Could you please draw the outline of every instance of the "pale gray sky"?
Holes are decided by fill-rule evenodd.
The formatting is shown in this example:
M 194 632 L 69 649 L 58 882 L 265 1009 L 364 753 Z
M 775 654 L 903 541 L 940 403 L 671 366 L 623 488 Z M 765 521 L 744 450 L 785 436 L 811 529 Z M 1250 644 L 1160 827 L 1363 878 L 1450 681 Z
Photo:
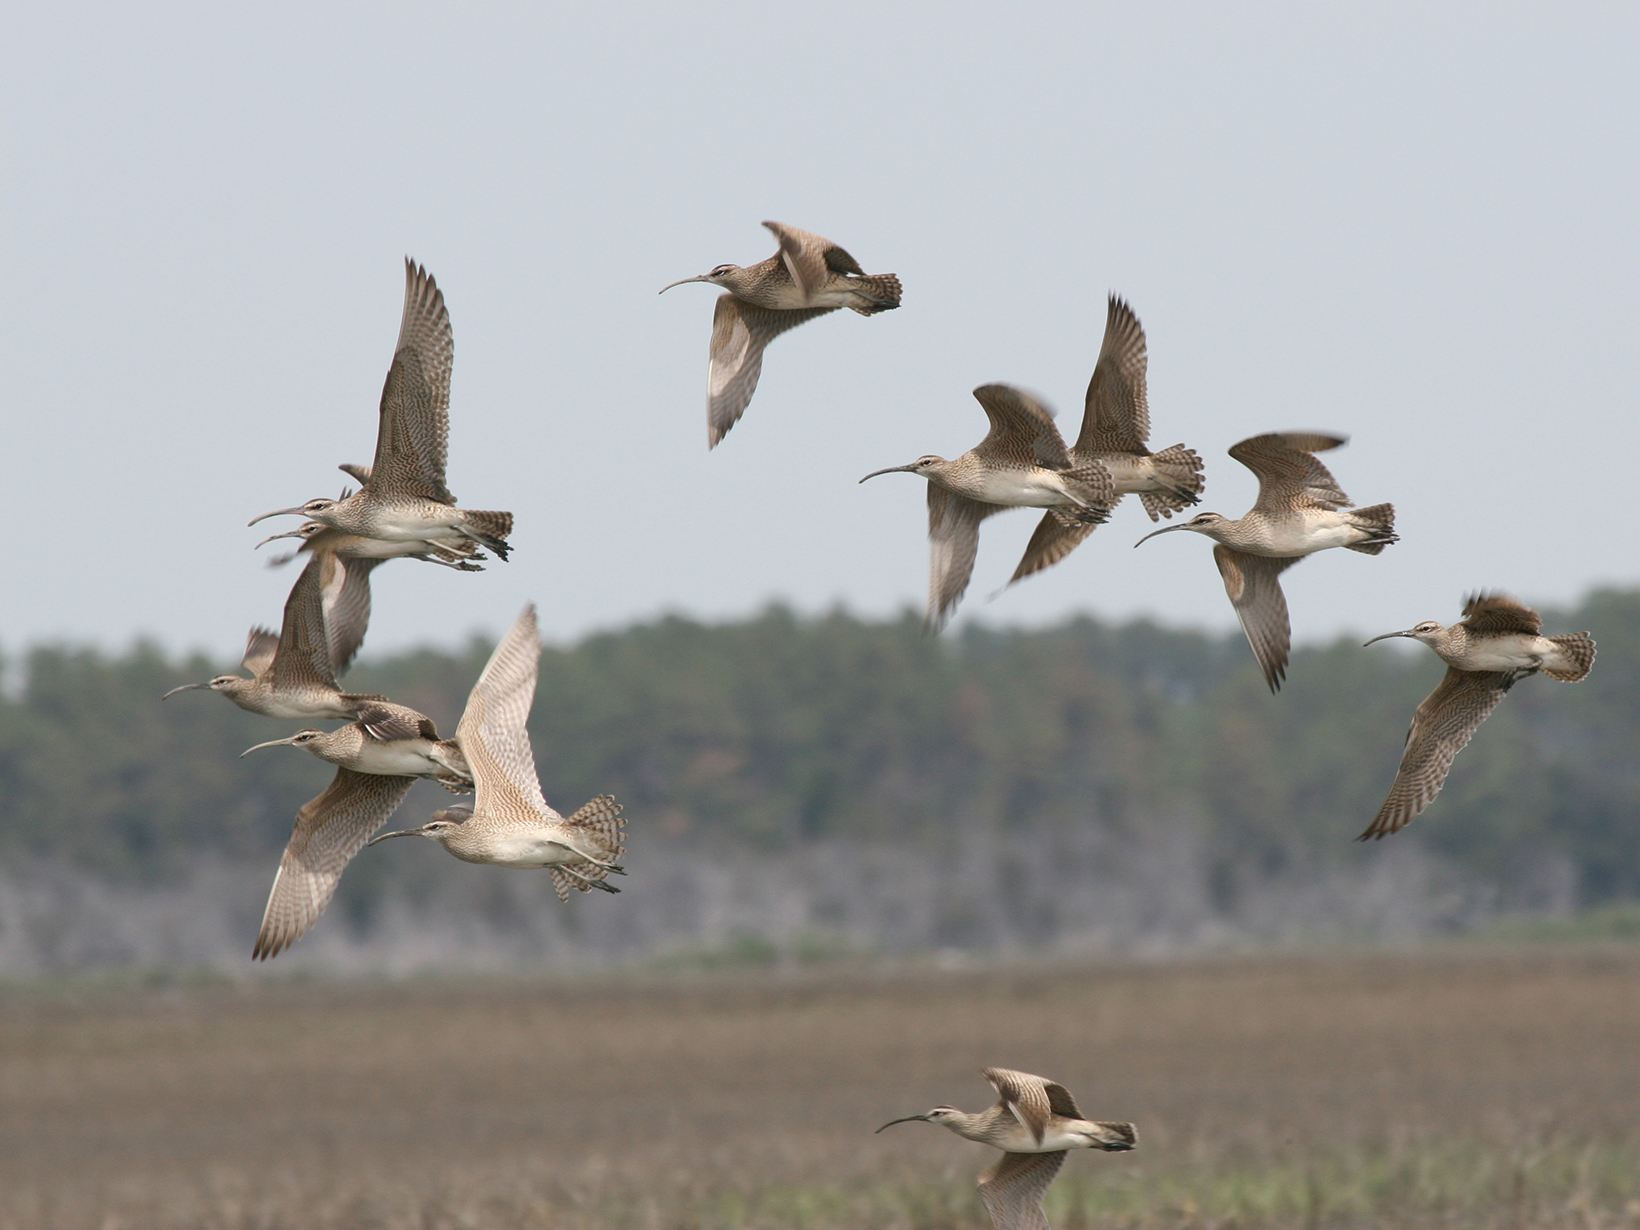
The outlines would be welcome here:
M 879 615 L 925 600 L 924 484 L 907 474 L 855 485 L 868 470 L 973 446 L 986 425 L 969 389 L 999 379 L 1040 391 L 1073 434 L 1111 289 L 1129 298 L 1148 329 L 1155 448 L 1184 440 L 1208 458 L 1206 508 L 1239 516 L 1256 484 L 1223 450 L 1245 435 L 1297 426 L 1353 436 L 1328 462 L 1357 502 L 1394 501 L 1403 542 L 1376 558 L 1329 551 L 1286 576 L 1298 636 L 1383 630 L 1454 615 L 1462 591 L 1484 585 L 1551 602 L 1638 576 L 1628 520 L 1640 381 L 1640 8 L 1616 5 L 516 5 L 21 5 L 10 6 L 1 58 L 5 448 L 14 543 L 0 604 L 0 646 L 60 638 L 121 646 L 138 633 L 231 655 L 251 622 L 275 622 L 293 574 L 262 567 L 249 517 L 341 488 L 337 462 L 370 460 L 377 402 L 397 331 L 405 254 L 427 263 L 445 290 L 457 339 L 449 481 L 464 505 L 516 512 L 515 560 L 470 577 L 407 561 L 379 570 L 370 652 L 505 627 L 527 598 L 557 640 L 675 609 L 709 618 L 745 614 L 772 598 Z M 903 310 L 870 319 L 836 313 L 777 340 L 748 414 L 715 453 L 705 450 L 706 349 L 714 290 L 665 282 L 771 253 L 764 217 L 823 233 L 906 286 Z M 1234 627 L 1206 540 L 1179 534 L 1130 550 L 1151 524 L 1133 500 L 1064 564 L 985 603 L 1011 571 L 1037 517 L 1021 511 L 988 521 L 964 615 L 1034 625 L 1075 611 Z

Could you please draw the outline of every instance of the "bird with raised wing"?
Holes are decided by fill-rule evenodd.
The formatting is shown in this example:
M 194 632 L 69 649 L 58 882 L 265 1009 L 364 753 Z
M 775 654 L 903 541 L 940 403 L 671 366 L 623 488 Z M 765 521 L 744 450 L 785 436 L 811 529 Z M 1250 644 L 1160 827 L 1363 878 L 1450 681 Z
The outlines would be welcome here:
M 757 387 L 764 348 L 778 335 L 813 318 L 846 307 L 865 316 L 899 307 L 902 287 L 894 274 L 867 275 L 847 251 L 821 236 L 771 221 L 763 222 L 780 243 L 775 255 L 748 268 L 726 263 L 706 273 L 663 286 L 661 293 L 678 285 L 703 281 L 727 291 L 717 299 L 709 352 L 708 409 L 708 448 L 714 448 L 741 416 Z
M 465 861 L 529 869 L 548 868 L 560 900 L 568 900 L 569 890 L 619 892 L 604 880 L 610 874 L 626 874 L 618 861 L 624 852 L 622 808 L 608 794 L 596 797 L 566 819 L 544 801 L 526 728 L 535 692 L 541 650 L 534 605 L 528 606 L 495 650 L 472 691 L 455 735 L 476 783 L 473 806 L 441 809 L 422 827 L 379 835 L 370 844 L 394 837 L 420 835 L 438 842 L 446 851 Z
M 258 750 L 278 746 L 297 746 L 323 760 L 361 774 L 431 778 L 455 793 L 466 793 L 473 788 L 473 777 L 457 739 L 440 739 L 434 721 L 410 707 L 380 700 L 361 706 L 357 720 L 330 732 L 306 728 L 291 736 L 254 745 L 241 754 L 242 758 Z
M 1259 495 L 1252 509 L 1235 521 L 1209 511 L 1145 535 L 1135 546 L 1161 534 L 1185 529 L 1215 539 L 1214 557 L 1234 609 L 1271 692 L 1278 691 L 1285 676 L 1290 647 L 1290 617 L 1279 579 L 1282 572 L 1309 554 L 1336 546 L 1375 556 L 1396 540 L 1393 504 L 1386 503 L 1356 509 L 1315 453 L 1341 447 L 1346 437 L 1286 431 L 1247 438 L 1229 449 L 1229 455 L 1251 469 L 1259 479 Z
M 1441 682 L 1415 711 L 1395 780 L 1376 818 L 1358 840 L 1378 840 L 1401 829 L 1430 805 L 1443 786 L 1455 758 L 1517 680 L 1541 672 L 1561 682 L 1578 682 L 1590 673 L 1597 646 L 1587 633 L 1542 637 L 1540 614 L 1505 594 L 1485 593 L 1469 597 L 1460 622 L 1446 628 L 1434 621 L 1424 621 L 1409 629 L 1373 637 L 1366 645 L 1393 638 L 1410 638 L 1429 646 L 1449 667 Z
M 1117 501 L 1127 494 L 1137 494 L 1152 522 L 1197 503 L 1203 486 L 1202 461 L 1196 452 L 1181 443 L 1153 453 L 1146 447 L 1151 427 L 1146 382 L 1148 357 L 1145 333 L 1136 315 L 1125 301 L 1113 294 L 1107 299 L 1107 320 L 1101 349 L 1087 389 L 1082 427 L 1076 443 L 1068 450 L 1073 464 L 1101 461 L 1111 474 Z M 1088 523 L 1067 524 L 1047 513 L 1038 525 L 1009 584 L 1061 561 L 1096 528 Z
M 314 499 L 301 506 L 276 510 L 253 518 L 251 525 L 277 515 L 301 515 L 347 534 L 393 542 L 438 543 L 453 534 L 472 541 L 506 559 L 510 548 L 505 540 L 512 529 L 512 513 L 461 509 L 445 484 L 449 426 L 448 412 L 453 354 L 453 335 L 443 296 L 431 275 L 407 258 L 405 302 L 395 354 L 381 397 L 376 453 L 371 468 L 347 465 L 339 467 L 362 482 L 359 490 L 340 499 Z
M 1138 1140 L 1132 1123 L 1084 1120 L 1067 1088 L 1042 1077 L 1007 1069 L 987 1068 L 981 1071 L 1000 1096 L 996 1105 L 973 1115 L 943 1104 L 924 1113 L 890 1121 L 876 1132 L 901 1122 L 922 1121 L 937 1123 L 960 1136 L 1002 1150 L 1005 1156 L 981 1174 L 978 1189 L 996 1230 L 1048 1230 L 1041 1202 L 1071 1148 L 1092 1148 L 1113 1152 L 1133 1150 Z
M 910 464 L 874 471 L 859 482 L 887 473 L 906 472 L 926 477 L 931 549 L 930 586 L 926 623 L 931 631 L 942 627 L 966 590 L 976 557 L 980 522 L 1007 507 L 1045 507 L 1056 522 L 1068 526 L 1102 524 L 1117 500 L 1110 472 L 1097 458 L 1078 463 L 1071 458 L 1047 408 L 1032 397 L 1006 384 L 987 384 L 972 391 L 990 421 L 990 431 L 978 446 L 952 460 L 927 454 Z
M 301 572 L 286 601 L 280 633 L 256 626 L 250 630 L 242 664 L 253 676 L 223 674 L 203 683 L 182 685 L 165 693 L 165 699 L 184 690 L 207 689 L 216 691 L 250 712 L 286 720 L 352 719 L 365 707 L 384 702 L 385 697 L 341 692 L 335 677 L 345 669 L 363 638 L 369 615 L 368 582 L 355 574 L 350 588 L 348 566 L 332 557 L 315 554 Z M 327 600 L 335 610 L 334 627 L 326 621 Z M 360 584 L 364 585 L 362 609 L 359 603 Z

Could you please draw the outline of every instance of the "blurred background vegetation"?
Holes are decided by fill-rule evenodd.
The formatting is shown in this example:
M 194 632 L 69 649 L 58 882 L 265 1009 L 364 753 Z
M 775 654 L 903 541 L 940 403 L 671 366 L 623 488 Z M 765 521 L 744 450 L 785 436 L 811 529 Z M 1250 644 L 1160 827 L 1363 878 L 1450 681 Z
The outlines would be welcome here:
M 1389 788 L 1411 713 L 1444 669 L 1427 650 L 1346 642 L 1296 651 L 1284 693 L 1266 693 L 1242 638 L 1084 619 L 1032 632 L 972 627 L 938 640 L 925 637 L 915 616 L 873 623 L 840 612 L 807 619 L 775 606 L 749 621 L 711 625 L 672 617 L 545 650 L 531 729 L 546 797 L 566 813 L 595 793 L 612 792 L 627 806 L 633 880 L 619 907 L 642 894 L 644 866 L 728 877 L 724 897 L 743 897 L 734 880 L 805 851 L 830 850 L 833 862 L 809 875 L 833 899 L 786 906 L 785 934 L 835 933 L 857 947 L 1054 945 L 1129 889 L 1124 936 L 1167 929 L 1183 908 L 1194 928 L 1301 900 L 1303 886 L 1358 884 L 1395 866 L 1408 892 L 1427 898 L 1462 890 L 1465 910 L 1424 910 L 1426 924 L 1454 926 L 1500 910 L 1567 912 L 1640 898 L 1640 590 L 1599 590 L 1573 610 L 1545 612 L 1550 631 L 1590 630 L 1601 646 L 1593 675 L 1575 687 L 1532 679 L 1518 686 L 1459 759 L 1444 794 L 1411 828 L 1383 844 L 1354 844 Z M 297 807 L 327 783 L 331 768 L 291 748 L 237 755 L 286 729 L 205 694 L 159 695 L 229 666 L 138 645 L 123 654 L 45 645 L 6 665 L 10 687 L 0 702 L 0 843 L 14 896 L 40 877 L 76 875 L 121 894 L 179 892 L 205 862 L 267 884 Z M 426 650 L 362 663 L 347 683 L 423 709 L 449 734 L 490 647 L 476 640 L 457 653 Z M 393 885 L 431 894 L 452 876 L 512 876 L 458 865 L 419 843 L 391 843 L 349 870 L 341 907 L 356 929 L 378 924 Z M 1080 865 L 1114 876 L 1078 921 L 1028 885 Z M 693 885 L 654 926 L 678 943 L 715 943 L 729 933 L 697 934 L 703 879 Z M 43 905 L 8 907 L 0 884 L 0 966 L 20 927 L 40 933 Z M 900 892 L 929 898 L 927 923 L 910 922 L 883 903 Z M 260 916 L 262 889 L 234 888 L 238 915 Z M 429 787 L 399 814 L 410 823 L 441 796 Z M 1191 886 L 1189 908 L 1162 901 L 1182 877 Z M 1150 923 L 1131 889 L 1158 887 Z M 743 939 L 761 932 L 753 911 L 729 928 Z M 963 899 L 978 894 L 1001 902 L 992 915 Z

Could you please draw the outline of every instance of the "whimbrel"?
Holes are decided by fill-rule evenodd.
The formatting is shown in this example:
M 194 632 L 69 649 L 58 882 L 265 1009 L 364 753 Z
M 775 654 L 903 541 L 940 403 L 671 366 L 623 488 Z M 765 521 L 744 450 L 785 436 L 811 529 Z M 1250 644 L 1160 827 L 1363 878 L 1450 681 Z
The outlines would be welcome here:
M 1401 829 L 1426 808 L 1440 791 L 1456 756 L 1517 680 L 1540 671 L 1562 682 L 1579 682 L 1589 674 L 1596 654 L 1596 645 L 1586 632 L 1543 638 L 1538 613 L 1506 595 L 1486 592 L 1467 599 L 1461 622 L 1447 628 L 1428 620 L 1409 629 L 1372 638 L 1366 644 L 1397 637 L 1413 638 L 1430 647 L 1448 666 L 1445 677 L 1415 711 L 1398 771 L 1385 803 L 1359 840 L 1380 839 Z
M 184 690 L 205 689 L 216 691 L 250 712 L 287 720 L 353 719 L 363 707 L 384 702 L 381 696 L 343 693 L 336 684 L 336 674 L 346 668 L 363 637 L 370 610 L 367 581 L 361 610 L 358 601 L 358 577 L 349 590 L 346 565 L 333 557 L 316 554 L 301 572 L 286 601 L 280 634 L 258 626 L 251 629 L 242 662 L 252 678 L 226 673 L 203 683 L 183 685 L 165 693 L 166 698 Z M 336 606 L 334 628 L 327 623 L 325 611 L 327 590 Z
M 330 732 L 306 728 L 291 736 L 254 745 L 240 756 L 265 748 L 288 745 L 300 747 L 323 760 L 362 774 L 432 778 L 456 794 L 472 790 L 473 778 L 458 741 L 441 739 L 432 720 L 410 707 L 380 700 L 361 706 L 357 720 Z
M 949 1106 L 938 1106 L 923 1114 L 897 1119 L 876 1130 L 912 1120 L 938 1123 L 962 1137 L 1005 1151 L 1002 1158 L 979 1177 L 979 1191 L 996 1230 L 1047 1230 L 1048 1223 L 1042 1209 L 1042 1198 L 1058 1172 L 1070 1148 L 1093 1148 L 1109 1151 L 1127 1151 L 1136 1147 L 1136 1131 L 1131 1123 L 1084 1120 L 1068 1090 L 1061 1085 L 1038 1076 L 1005 1069 L 987 1068 L 982 1073 L 1000 1095 L 997 1103 L 986 1111 L 970 1114 Z
M 310 928 L 328 904 L 348 863 L 401 804 L 416 778 L 362 773 L 340 766 L 326 791 L 300 808 L 272 887 L 253 952 L 253 959 L 269 959 L 294 943 Z
M 314 499 L 301 506 L 276 510 L 253 518 L 252 525 L 274 515 L 300 514 L 348 534 L 397 542 L 436 543 L 453 533 L 478 543 L 506 560 L 512 521 L 511 513 L 461 509 L 445 484 L 449 423 L 448 410 L 454 339 L 443 297 L 430 274 L 407 259 L 405 304 L 396 351 L 381 397 L 377 447 L 371 468 L 350 465 L 339 467 L 362 482 L 360 490 L 339 500 Z
M 495 650 L 472 691 L 456 735 L 476 782 L 474 806 L 442 809 L 420 828 L 380 835 L 370 845 L 390 837 L 420 835 L 436 841 L 451 854 L 466 861 L 520 868 L 548 868 L 560 900 L 568 900 L 569 889 L 619 891 L 604 881 L 607 874 L 626 874 L 617 861 L 624 852 L 622 808 L 608 795 L 597 796 L 566 820 L 544 801 L 525 724 L 533 702 L 541 650 L 533 604 L 527 607 Z
M 1305 556 L 1334 546 L 1374 555 L 1399 538 L 1393 531 L 1394 509 L 1389 503 L 1356 509 L 1324 465 L 1312 454 L 1342 446 L 1346 438 L 1319 434 L 1290 432 L 1261 435 L 1243 440 L 1227 451 L 1259 477 L 1259 496 L 1252 509 L 1235 521 L 1210 511 L 1144 536 L 1135 546 L 1160 534 L 1185 529 L 1215 539 L 1214 557 L 1245 634 L 1272 692 L 1280 690 L 1290 650 L 1290 621 L 1279 575 Z
M 1085 410 L 1079 438 L 1068 451 L 1074 465 L 1100 460 L 1110 472 L 1117 498 L 1137 493 L 1152 522 L 1198 502 L 1203 485 L 1201 458 L 1181 443 L 1152 454 L 1145 445 L 1151 431 L 1146 387 L 1147 351 L 1145 334 L 1137 317 L 1125 302 L 1113 294 L 1107 300 L 1107 321 L 1101 350 L 1085 395 Z M 1048 513 L 1040 521 L 1009 584 L 1061 561 L 1092 532 L 1094 526 L 1083 523 L 1066 525 Z
M 464 571 L 483 571 L 483 566 L 475 561 L 486 557 L 474 541 L 456 534 L 425 540 L 392 541 L 345 533 L 316 521 L 307 521 L 294 530 L 272 535 L 256 544 L 258 548 L 279 539 L 294 538 L 303 543 L 295 551 L 268 559 L 270 566 L 284 566 L 304 552 L 328 552 L 346 559 L 365 559 L 381 561 L 397 558 L 413 558 Z M 345 499 L 351 492 L 344 491 L 341 498 Z
M 972 391 L 990 419 L 990 431 L 980 444 L 952 461 L 929 454 L 910 464 L 875 471 L 859 481 L 891 472 L 910 472 L 927 478 L 931 561 L 927 627 L 935 631 L 942 627 L 967 587 L 976 556 L 980 521 L 1004 508 L 1019 506 L 1047 508 L 1049 517 L 1065 527 L 1104 523 L 1117 498 L 1110 472 L 1101 460 L 1072 461 L 1048 409 L 1019 390 L 1004 384 L 988 384 Z
M 896 274 L 867 275 L 846 251 L 823 237 L 775 222 L 763 222 L 779 241 L 777 254 L 748 268 L 725 263 L 700 276 L 678 280 L 661 290 L 692 282 L 706 282 L 728 291 L 717 299 L 711 340 L 708 391 L 709 448 L 714 448 L 744 412 L 757 386 L 764 348 L 779 334 L 813 318 L 845 306 L 865 316 L 899 307 L 902 288 Z

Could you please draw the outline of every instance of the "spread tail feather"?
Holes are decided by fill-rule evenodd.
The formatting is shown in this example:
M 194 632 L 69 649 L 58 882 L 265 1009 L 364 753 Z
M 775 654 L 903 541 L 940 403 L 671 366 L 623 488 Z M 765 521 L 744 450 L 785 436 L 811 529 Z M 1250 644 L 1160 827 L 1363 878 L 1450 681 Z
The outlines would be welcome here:
M 596 835 L 602 845 L 607 862 L 618 858 L 626 851 L 623 843 L 625 819 L 622 806 L 610 795 L 599 795 L 587 803 L 564 821 L 568 825 L 587 830 Z
M 1394 521 L 1394 504 L 1385 503 L 1366 507 L 1349 510 L 1349 516 L 1354 523 L 1370 532 L 1372 536 L 1358 543 L 1348 545 L 1348 549 L 1366 554 L 1377 555 L 1387 546 L 1399 540 L 1393 529 Z
M 620 891 L 604 882 L 611 870 L 624 874 L 624 869 L 609 866 L 624 853 L 622 807 L 609 795 L 601 795 L 592 799 L 563 822 L 586 833 L 598 848 L 602 864 L 583 862 L 548 868 L 555 890 L 561 901 L 567 901 L 571 890 L 586 892 L 596 888 L 609 892 Z
M 1203 462 L 1195 451 L 1179 444 L 1152 454 L 1149 461 L 1158 479 L 1167 483 L 1170 489 L 1140 493 L 1141 502 L 1153 522 L 1163 516 L 1171 518 L 1174 512 L 1200 502 L 1199 497 L 1204 485 L 1202 474 Z
M 1095 460 L 1060 472 L 1068 488 L 1074 488 L 1072 494 L 1083 502 L 1080 507 L 1066 510 L 1076 521 L 1093 524 L 1102 524 L 1108 521 L 1112 511 L 1119 501 L 1110 472 L 1102 461 Z
M 1543 669 L 1545 674 L 1559 681 L 1572 682 L 1583 680 L 1589 673 L 1596 655 L 1595 641 L 1586 633 L 1577 633 L 1546 638 L 1562 649 L 1562 665 L 1554 666 L 1546 664 Z
M 504 561 L 508 559 L 510 547 L 505 540 L 512 530 L 513 516 L 510 512 L 464 510 L 460 531 L 493 552 Z

